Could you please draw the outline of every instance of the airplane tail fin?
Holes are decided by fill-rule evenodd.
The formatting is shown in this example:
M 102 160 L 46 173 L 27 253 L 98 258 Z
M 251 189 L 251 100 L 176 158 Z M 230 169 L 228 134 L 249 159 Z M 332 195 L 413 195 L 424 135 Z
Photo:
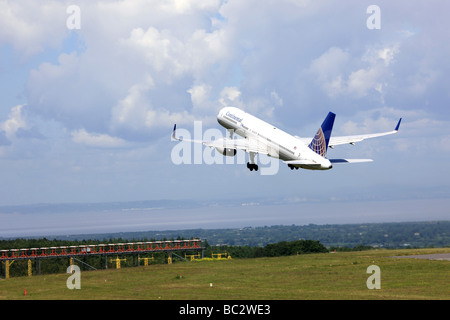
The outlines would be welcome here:
M 308 146 L 311 150 L 324 157 L 326 155 L 331 134 L 335 118 L 335 113 L 329 112 L 315 136 L 312 140 Z

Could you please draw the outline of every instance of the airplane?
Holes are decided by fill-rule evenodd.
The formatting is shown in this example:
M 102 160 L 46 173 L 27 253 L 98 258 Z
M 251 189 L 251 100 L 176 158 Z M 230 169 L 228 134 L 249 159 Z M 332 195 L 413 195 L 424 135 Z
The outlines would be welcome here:
M 179 141 L 188 141 L 202 144 L 209 147 L 214 148 L 224 156 L 235 156 L 238 149 L 249 153 L 251 162 L 247 162 L 247 168 L 251 171 L 258 171 L 258 166 L 255 161 L 255 154 L 263 154 L 279 159 L 292 170 L 300 168 L 311 170 L 328 170 L 338 163 L 352 163 L 371 162 L 373 159 L 330 159 L 326 158 L 328 147 L 333 148 L 338 145 L 349 144 L 353 145 L 358 142 L 368 139 L 397 133 L 402 119 L 401 117 L 393 131 L 371 134 L 331 137 L 335 116 L 333 112 L 329 113 L 313 138 L 301 138 L 290 134 L 236 107 L 223 107 L 217 115 L 218 122 L 230 132 L 230 137 L 208 141 L 184 139 L 176 136 L 176 123 L 173 128 L 172 139 Z M 232 139 L 234 132 L 243 138 Z

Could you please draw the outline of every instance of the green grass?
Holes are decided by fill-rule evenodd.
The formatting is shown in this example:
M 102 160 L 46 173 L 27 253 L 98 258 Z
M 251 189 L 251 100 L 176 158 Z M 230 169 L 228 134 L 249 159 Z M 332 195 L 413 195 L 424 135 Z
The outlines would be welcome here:
M 121 299 L 180 300 L 212 299 L 216 300 L 227 299 L 276 300 L 307 299 L 450 299 L 450 261 L 444 261 L 413 259 L 396 259 L 390 257 L 396 255 L 439 253 L 450 252 L 449 248 L 435 249 L 397 250 L 376 250 L 357 252 L 314 254 L 274 258 L 238 259 L 215 261 L 180 262 L 169 265 L 157 265 L 93 271 L 81 271 L 81 290 L 70 290 L 65 286 L 69 274 L 58 274 L 27 277 L 15 277 L 0 280 L 0 299 Z M 370 274 L 366 273 L 367 267 L 374 264 L 381 268 L 381 290 L 367 290 L 366 281 Z M 23 296 L 26 288 L 28 296 Z

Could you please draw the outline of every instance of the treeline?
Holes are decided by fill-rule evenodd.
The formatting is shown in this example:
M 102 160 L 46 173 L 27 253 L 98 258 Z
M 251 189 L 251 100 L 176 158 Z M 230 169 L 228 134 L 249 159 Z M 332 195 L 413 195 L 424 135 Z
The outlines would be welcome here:
M 297 254 L 318 253 L 325 253 L 329 250 L 318 241 L 310 240 L 297 240 L 295 241 L 283 241 L 272 244 L 268 244 L 263 247 L 239 246 L 207 246 L 205 252 L 205 256 L 210 256 L 214 253 L 220 253 L 225 252 L 233 258 L 247 258 L 270 257 L 288 256 Z
M 133 242 L 133 239 L 159 239 L 164 238 L 171 239 L 179 237 L 187 239 L 194 237 L 208 240 L 211 245 L 245 246 L 256 247 L 262 247 L 268 244 L 284 241 L 293 241 L 301 239 L 319 240 L 324 246 L 331 248 L 365 246 L 384 248 L 405 248 L 444 247 L 450 245 L 450 221 L 429 221 L 424 222 L 380 223 L 370 223 L 335 225 L 337 224 L 317 225 L 313 224 L 300 226 L 296 225 L 282 225 L 255 227 L 219 229 L 198 229 L 154 231 L 75 235 L 54 237 L 60 240 L 101 239 L 128 239 L 123 241 Z

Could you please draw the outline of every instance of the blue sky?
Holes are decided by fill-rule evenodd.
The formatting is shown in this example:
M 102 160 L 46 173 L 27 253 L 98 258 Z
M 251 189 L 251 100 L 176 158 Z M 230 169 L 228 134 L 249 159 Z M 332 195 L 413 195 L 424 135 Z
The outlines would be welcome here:
M 291 0 L 270 2 L 253 1 L 185 0 L 157 1 L 22 1 L 0 1 L 0 205 L 71 202 L 97 202 L 165 199 L 248 199 L 270 197 L 310 201 L 395 200 L 448 198 L 450 193 L 450 76 L 450 40 L 448 16 L 450 4 L 443 1 L 326 1 Z M 342 146 L 328 152 L 330 157 L 373 158 L 373 163 L 338 166 L 327 172 L 293 171 L 282 165 L 276 175 L 264 176 L 250 172 L 244 165 L 174 165 L 170 153 L 176 143 L 170 140 L 173 124 L 192 131 L 194 120 L 201 120 L 204 128 L 221 128 L 216 120 L 217 111 L 224 106 L 239 107 L 295 135 L 312 137 L 329 111 L 337 113 L 333 135 L 348 135 L 392 130 L 401 116 L 403 120 L 398 135 L 365 141 L 355 146 Z M 373 3 L 380 8 L 381 29 L 370 30 L 367 26 L 367 8 Z M 80 29 L 68 29 L 67 21 L 72 15 L 66 11 L 71 4 L 79 7 Z

